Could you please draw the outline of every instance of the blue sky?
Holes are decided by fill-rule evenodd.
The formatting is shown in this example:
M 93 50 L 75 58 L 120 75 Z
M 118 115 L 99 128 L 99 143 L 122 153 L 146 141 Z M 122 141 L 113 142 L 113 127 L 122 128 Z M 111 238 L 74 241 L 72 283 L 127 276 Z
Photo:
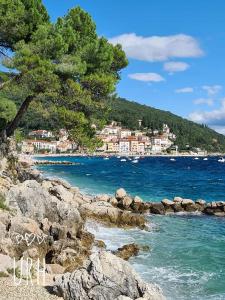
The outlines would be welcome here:
M 107 0 L 69 0 L 63 1 L 43 0 L 53 21 L 67 13 L 68 9 L 78 5 L 90 13 L 96 23 L 98 34 L 107 37 L 113 43 L 120 42 L 126 52 L 129 59 L 129 65 L 122 73 L 122 79 L 117 88 L 117 92 L 119 96 L 158 108 L 170 111 L 198 122 L 207 124 L 219 131 L 225 133 L 225 22 L 225 0 L 191 0 L 187 1 L 173 0 Z

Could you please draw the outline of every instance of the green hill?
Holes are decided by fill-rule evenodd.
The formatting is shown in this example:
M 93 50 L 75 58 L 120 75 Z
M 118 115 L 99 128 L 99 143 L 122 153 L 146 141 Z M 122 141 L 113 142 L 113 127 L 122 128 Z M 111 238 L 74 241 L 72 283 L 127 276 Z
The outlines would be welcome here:
M 112 108 L 110 114 L 109 119 L 119 122 L 124 126 L 128 128 L 134 129 L 138 129 L 138 120 L 142 119 L 142 123 L 143 127 L 147 127 L 153 129 L 162 129 L 163 123 L 166 123 L 177 136 L 176 143 L 179 147 L 179 149 L 186 149 L 186 145 L 190 145 L 190 147 L 198 147 L 206 150 L 210 152 L 225 152 L 225 136 L 216 132 L 205 125 L 200 125 L 188 120 L 173 114 L 170 112 L 157 109 L 144 105 L 134 102 L 129 101 L 121 98 L 116 98 L 118 99 L 113 100 L 111 104 Z

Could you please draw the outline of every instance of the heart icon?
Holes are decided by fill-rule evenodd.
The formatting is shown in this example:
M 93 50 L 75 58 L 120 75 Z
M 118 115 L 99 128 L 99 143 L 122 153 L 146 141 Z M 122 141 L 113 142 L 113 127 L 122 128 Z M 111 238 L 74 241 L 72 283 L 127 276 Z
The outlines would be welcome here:
M 31 233 L 30 234 L 26 233 L 25 234 L 25 240 L 28 247 L 32 244 L 35 239 L 35 234 Z
M 17 234 L 15 237 L 17 245 L 18 244 L 22 243 L 20 242 L 23 241 L 24 238 L 23 237 L 21 234 Z
M 44 243 L 42 242 L 46 240 L 44 239 L 48 236 L 44 234 L 40 235 L 38 235 L 36 236 L 38 244 Z

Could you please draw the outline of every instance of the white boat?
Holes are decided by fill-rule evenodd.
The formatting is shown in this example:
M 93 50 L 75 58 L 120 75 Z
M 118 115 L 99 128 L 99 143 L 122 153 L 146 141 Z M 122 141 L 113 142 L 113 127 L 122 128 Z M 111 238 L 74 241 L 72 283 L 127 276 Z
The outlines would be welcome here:
M 207 158 L 202 159 L 205 161 L 206 161 L 209 159 Z
M 221 157 L 218 161 L 218 162 L 225 163 L 225 158 Z
M 109 157 L 105 157 L 102 159 L 106 160 L 109 160 Z
M 193 159 L 197 160 L 200 158 L 196 157 Z
M 170 161 L 176 161 L 176 159 L 172 158 L 170 158 Z
M 122 159 L 119 161 L 123 162 L 126 162 L 126 159 Z
M 134 159 L 136 160 L 140 158 L 140 156 L 135 156 Z
M 136 163 L 140 162 L 136 159 L 131 161 L 133 162 L 131 163 Z
M 121 156 L 117 156 L 118 159 L 122 157 Z

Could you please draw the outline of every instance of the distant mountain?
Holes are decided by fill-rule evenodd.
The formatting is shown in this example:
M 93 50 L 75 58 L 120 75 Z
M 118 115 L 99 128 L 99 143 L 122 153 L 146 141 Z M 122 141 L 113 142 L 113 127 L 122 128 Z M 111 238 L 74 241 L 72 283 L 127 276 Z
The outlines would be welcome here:
M 187 149 L 186 145 L 189 145 L 191 147 L 198 147 L 206 150 L 210 152 L 225 152 L 225 136 L 216 132 L 205 125 L 200 125 L 171 113 L 171 112 L 161 110 L 157 109 L 131 101 L 121 98 L 114 99 L 111 104 L 112 108 L 109 117 L 110 120 L 114 120 L 121 123 L 124 126 L 133 129 L 138 129 L 138 120 L 142 118 L 142 126 L 154 129 L 158 129 L 161 130 L 164 122 L 170 127 L 172 132 L 176 134 L 177 138 L 176 143 L 179 147 L 179 149 Z

